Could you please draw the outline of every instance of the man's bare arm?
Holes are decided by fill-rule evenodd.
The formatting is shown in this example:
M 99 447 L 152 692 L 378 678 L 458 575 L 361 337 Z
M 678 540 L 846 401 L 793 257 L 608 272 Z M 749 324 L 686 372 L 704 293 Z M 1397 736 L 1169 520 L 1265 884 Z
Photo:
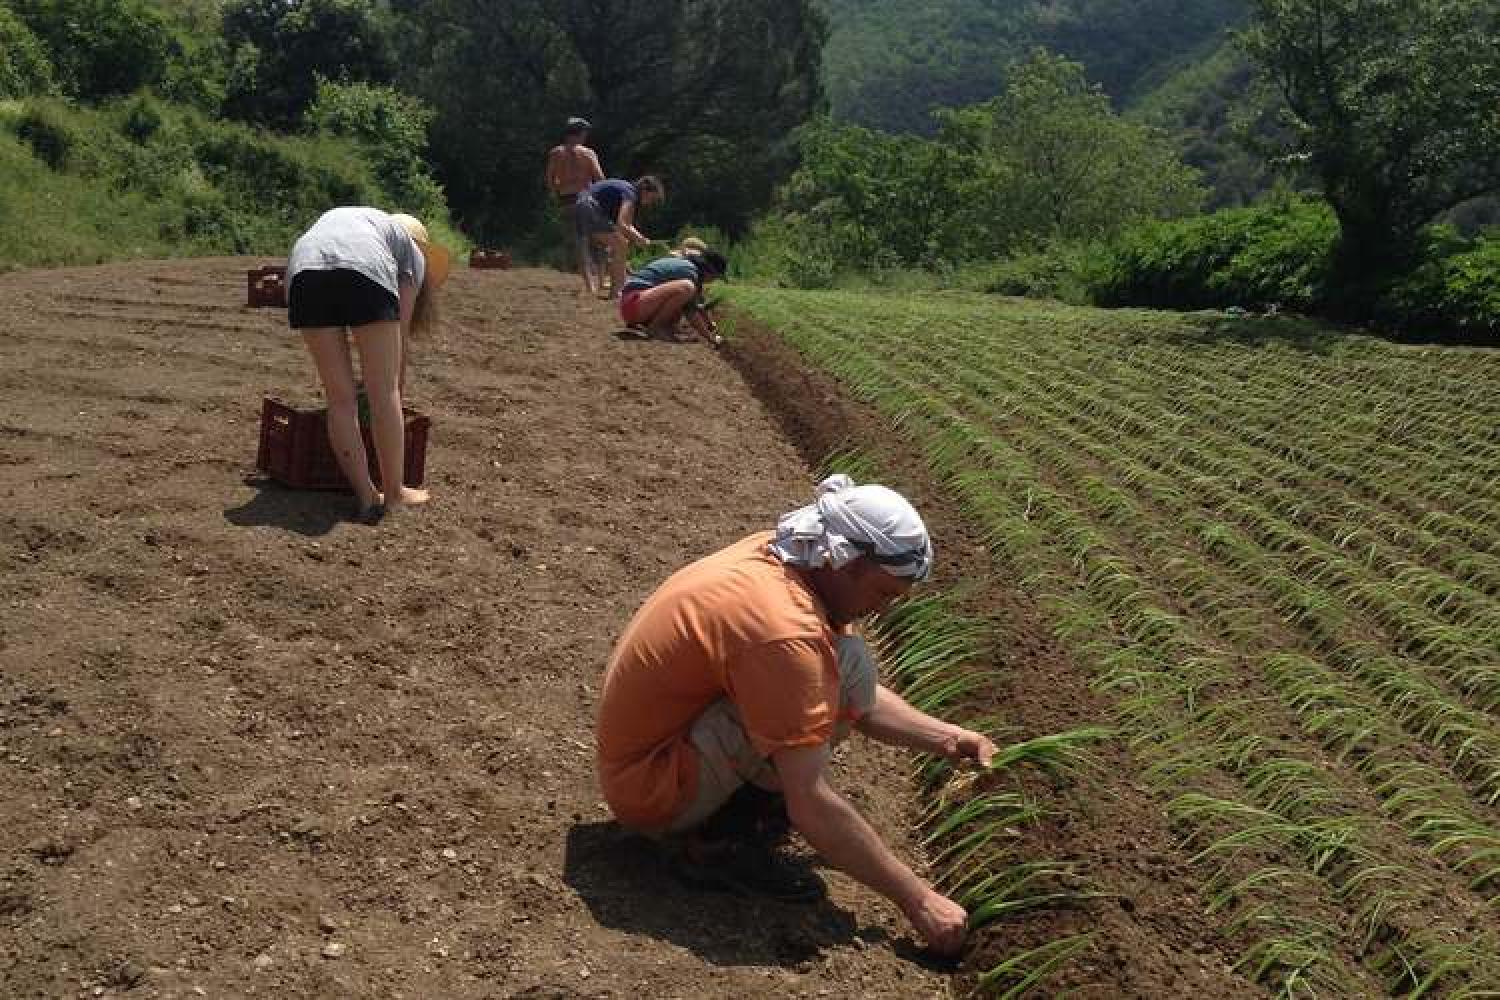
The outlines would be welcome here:
M 562 184 L 561 171 L 561 163 L 562 157 L 559 149 L 555 148 L 548 153 L 545 172 L 545 182 L 550 192 L 554 194 L 560 193 Z
M 772 756 L 785 794 L 789 816 L 794 827 L 827 861 L 895 903 L 934 949 L 951 955 L 962 946 L 967 916 L 963 908 L 935 891 L 895 856 L 858 812 L 829 786 L 823 773 L 828 755 L 825 746 L 782 750 Z
M 883 685 L 877 685 L 874 707 L 856 724 L 859 731 L 881 742 L 946 757 L 952 760 L 968 760 L 986 767 L 995 752 L 994 744 L 983 735 L 935 718 L 915 708 Z
M 597 155 L 592 149 L 585 150 L 590 166 L 590 183 L 601 181 L 605 179 L 605 175 Z
M 646 245 L 651 241 L 637 230 L 634 225 L 636 210 L 636 203 L 632 201 L 626 201 L 621 205 L 617 221 L 617 229 L 626 240 L 637 245 Z

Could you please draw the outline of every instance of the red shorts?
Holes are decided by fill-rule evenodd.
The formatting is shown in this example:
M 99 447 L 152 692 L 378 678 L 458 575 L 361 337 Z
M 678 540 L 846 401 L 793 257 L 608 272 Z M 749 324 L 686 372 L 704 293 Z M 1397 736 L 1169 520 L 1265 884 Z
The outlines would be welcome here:
M 640 298 L 645 289 L 630 289 L 623 292 L 619 304 L 620 315 L 627 326 L 634 326 L 640 322 L 639 313 Z

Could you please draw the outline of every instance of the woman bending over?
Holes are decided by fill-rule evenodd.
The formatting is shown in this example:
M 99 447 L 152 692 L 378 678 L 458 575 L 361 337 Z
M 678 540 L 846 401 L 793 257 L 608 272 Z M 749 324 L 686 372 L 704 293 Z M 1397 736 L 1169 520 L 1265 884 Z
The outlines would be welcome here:
M 452 259 L 445 248 L 431 241 L 423 224 L 413 216 L 387 213 L 371 207 L 339 207 L 325 213 L 295 242 L 287 266 L 289 325 L 301 333 L 318 372 L 327 401 L 329 438 L 336 458 L 357 499 L 360 519 L 371 522 L 399 506 L 426 502 L 428 492 L 403 485 L 405 432 L 402 405 L 407 338 L 427 331 L 436 321 L 436 293 L 448 275 Z M 346 329 L 351 332 L 359 355 L 381 483 L 373 483 L 359 424 L 358 392 Z

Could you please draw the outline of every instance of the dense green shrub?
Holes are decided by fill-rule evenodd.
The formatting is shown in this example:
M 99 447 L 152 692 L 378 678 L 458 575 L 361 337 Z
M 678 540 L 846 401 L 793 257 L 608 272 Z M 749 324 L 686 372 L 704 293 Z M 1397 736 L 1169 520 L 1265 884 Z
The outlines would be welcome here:
M 1077 64 L 1040 52 L 1011 68 L 1005 93 L 984 104 L 940 114 L 940 135 L 927 139 L 818 122 L 800 133 L 802 164 L 778 195 L 779 228 L 762 230 L 754 238 L 788 266 L 771 268 L 777 282 L 806 288 L 844 270 L 875 272 L 925 269 L 936 273 L 1057 243 L 1097 239 L 1141 219 L 1172 218 L 1197 209 L 1201 199 L 1195 173 L 1182 165 L 1173 149 L 1157 131 L 1121 120 Z
M 53 68 L 45 47 L 32 31 L 8 7 L 0 6 L 0 99 L 42 94 L 51 91 L 54 85 Z
M 227 253 L 282 254 L 308 223 L 331 206 L 356 203 L 408 209 L 413 206 L 385 187 L 362 145 L 348 138 L 325 135 L 281 137 L 212 118 L 196 109 L 142 94 L 94 108 L 73 106 L 59 99 L 33 99 L 5 106 L 0 114 L 0 229 L 8 219 L 12 231 L 0 233 L 0 267 L 15 264 L 38 265 L 84 263 L 132 257 Z M 436 235 L 459 249 L 464 245 L 448 224 L 440 191 L 425 213 Z
M 16 136 L 29 146 L 35 156 L 54 170 L 67 170 L 71 164 L 78 140 L 75 134 L 55 105 L 31 103 L 23 107 L 13 126 Z
M 1408 276 L 1395 282 L 1376 304 L 1376 319 L 1384 325 L 1426 338 L 1476 340 L 1500 347 L 1500 238 L 1483 238 L 1470 243 L 1454 241 L 1448 233 L 1438 233 L 1428 244 L 1427 259 Z
M 225 7 L 223 26 L 224 42 L 233 56 L 226 82 L 225 111 L 234 118 L 285 129 L 295 128 L 317 95 L 319 79 L 389 82 L 396 68 L 393 23 L 384 4 L 371 0 L 300 0 L 295 4 L 279 0 L 241 0 Z
M 174 35 L 163 12 L 147 0 L 8 0 L 13 10 L 48 48 L 61 86 L 69 95 L 91 100 L 124 94 L 158 83 L 164 77 L 173 48 Z
M 1261 205 L 1173 221 L 1145 223 L 1124 232 L 1112 242 L 1108 258 L 1092 276 L 1092 296 L 1098 304 L 1188 309 L 1234 306 L 1262 308 L 1274 305 L 1300 311 L 1317 311 L 1325 304 L 1330 257 L 1339 229 L 1326 204 L 1285 196 Z
M 230 210 L 262 221 L 273 230 L 290 232 L 290 228 L 308 224 L 329 207 L 352 204 L 381 204 L 387 202 L 370 171 L 358 156 L 350 156 L 348 144 L 325 138 L 271 140 L 249 127 L 223 123 L 199 130 L 193 145 L 197 160 L 210 183 L 222 193 Z
M 1335 286 L 1333 261 L 1339 230 L 1331 209 L 1322 202 L 1298 198 L 1281 198 L 1266 204 L 1191 219 L 1137 226 L 1111 242 L 1098 260 L 1080 271 L 1096 304 L 1184 309 L 1239 307 L 1258 309 L 1274 307 L 1368 323 L 1395 334 L 1419 338 L 1500 344 L 1500 238 L 1464 239 L 1449 225 L 1428 228 L 1415 265 L 1405 273 L 1361 289 L 1358 296 Z
M 732 248 L 729 258 L 731 272 L 736 278 L 769 285 L 803 289 L 829 288 L 836 284 L 840 271 L 856 270 L 859 262 L 839 259 L 834 246 L 836 239 L 828 230 L 806 220 L 781 215 L 768 217 L 755 223 L 746 237 Z
M 429 171 L 424 155 L 427 143 L 427 130 L 435 113 L 420 100 L 389 87 L 364 83 L 339 83 L 319 79 L 316 97 L 306 116 L 307 125 L 317 134 L 349 138 L 360 144 L 382 187 L 401 209 L 423 218 L 442 214 L 445 205 L 442 190 Z
M 1045 248 L 960 268 L 955 283 L 964 288 L 999 295 L 1058 300 L 1076 304 L 1088 304 L 1093 276 L 1109 263 L 1107 255 L 1097 243 L 1057 243 Z

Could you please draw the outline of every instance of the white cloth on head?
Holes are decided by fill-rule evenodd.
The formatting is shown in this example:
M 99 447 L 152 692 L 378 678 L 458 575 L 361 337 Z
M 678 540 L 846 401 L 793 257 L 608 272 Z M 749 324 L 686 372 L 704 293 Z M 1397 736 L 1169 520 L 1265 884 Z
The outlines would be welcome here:
M 770 550 L 784 563 L 803 568 L 841 568 L 861 556 L 869 556 L 891 575 L 924 579 L 930 571 L 934 553 L 924 522 L 908 501 L 898 493 L 877 484 L 856 485 L 848 475 L 837 474 L 822 481 L 816 502 L 781 516 Z

